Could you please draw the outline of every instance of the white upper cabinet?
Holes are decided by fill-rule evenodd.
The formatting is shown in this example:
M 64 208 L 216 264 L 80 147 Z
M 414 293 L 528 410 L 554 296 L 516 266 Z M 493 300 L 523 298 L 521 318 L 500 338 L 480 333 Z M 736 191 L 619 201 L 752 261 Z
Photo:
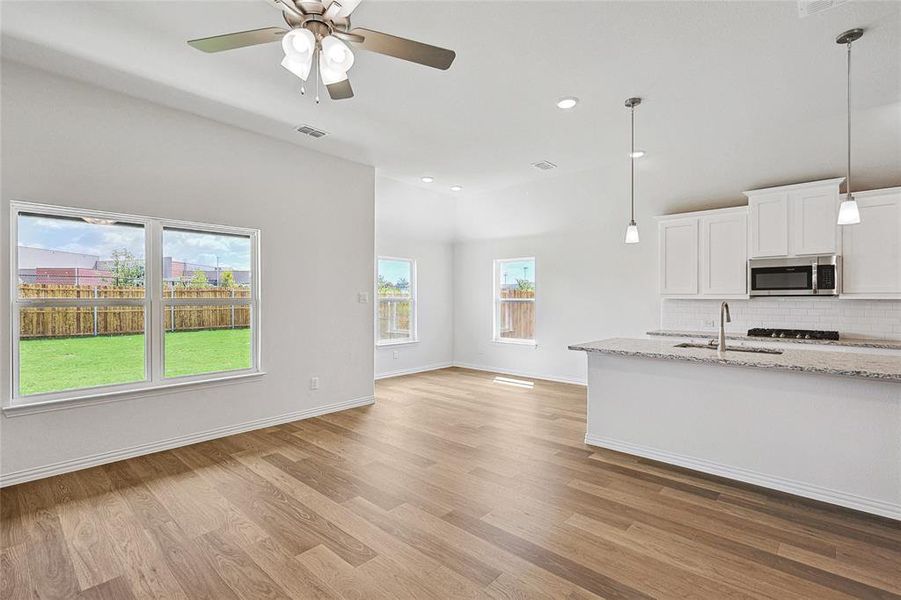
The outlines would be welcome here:
M 841 226 L 843 264 L 843 297 L 901 298 L 901 187 L 857 193 L 854 195 L 858 203 L 861 219 L 860 224 Z
M 743 296 L 747 294 L 747 247 L 748 211 L 744 206 L 737 209 L 727 209 L 710 213 L 699 217 L 699 235 L 700 239 L 699 260 L 700 294 L 705 296 L 726 297 Z
M 659 241 L 659 260 L 660 294 L 665 295 L 696 295 L 698 291 L 698 219 L 694 217 L 660 221 L 658 225 Z
M 750 243 L 750 254 L 752 258 L 783 256 L 788 255 L 788 192 L 772 192 L 753 196 L 749 196 L 749 207 L 751 238 Z
M 659 287 L 661 295 L 671 297 L 704 298 L 727 298 L 746 297 L 747 266 L 747 206 L 659 217 L 658 225 L 659 245 Z
M 829 254 L 838 253 L 839 230 L 836 223 L 839 200 L 839 186 L 844 178 L 826 180 L 744 192 L 749 198 L 750 230 L 749 254 L 751 258 Z

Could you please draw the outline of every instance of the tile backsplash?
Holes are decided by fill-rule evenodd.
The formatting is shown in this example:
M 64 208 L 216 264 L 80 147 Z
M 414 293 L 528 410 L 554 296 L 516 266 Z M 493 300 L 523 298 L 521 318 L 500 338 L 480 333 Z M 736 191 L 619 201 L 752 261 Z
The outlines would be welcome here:
M 732 333 L 746 333 L 748 329 L 756 327 L 837 330 L 844 337 L 901 340 L 901 300 L 852 300 L 832 298 L 783 298 L 779 297 L 729 301 L 732 322 L 726 324 L 726 331 Z M 660 329 L 698 331 L 717 331 L 718 325 L 720 300 L 697 300 L 663 299 L 661 303 Z

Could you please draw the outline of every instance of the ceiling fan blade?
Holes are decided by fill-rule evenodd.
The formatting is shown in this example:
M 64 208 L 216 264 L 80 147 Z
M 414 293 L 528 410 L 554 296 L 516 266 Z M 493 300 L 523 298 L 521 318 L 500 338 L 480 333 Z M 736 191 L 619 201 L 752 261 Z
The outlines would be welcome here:
M 355 43 L 360 44 L 365 40 L 362 35 L 355 34 L 335 29 L 330 34 L 342 40 Z
M 355 28 L 350 33 L 365 38 L 358 45 L 367 50 L 435 68 L 445 70 L 450 67 L 456 56 L 454 51 L 364 28 Z
M 336 83 L 327 85 L 327 90 L 331 99 L 334 100 L 338 100 L 352 98 L 354 95 L 349 79 L 344 79 L 344 80 Z
M 187 41 L 189 45 L 199 50 L 210 53 L 234 49 L 254 45 L 280 41 L 287 31 L 276 26 L 198 39 Z
M 303 18 L 303 12 L 297 8 L 292 0 L 267 0 L 269 4 L 270 4 L 286 13 L 298 18 Z

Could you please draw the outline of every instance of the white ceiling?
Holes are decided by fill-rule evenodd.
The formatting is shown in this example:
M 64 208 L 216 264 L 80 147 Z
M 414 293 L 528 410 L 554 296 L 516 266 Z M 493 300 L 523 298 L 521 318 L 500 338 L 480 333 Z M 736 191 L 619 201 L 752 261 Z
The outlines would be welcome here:
M 901 3 L 854 0 L 825 13 L 800 19 L 796 2 L 594 2 L 444 1 L 394 2 L 365 0 L 353 15 L 355 24 L 455 49 L 458 59 L 447 73 L 359 50 L 350 75 L 357 96 L 352 100 L 315 105 L 310 96 L 299 96 L 299 80 L 280 67 L 281 51 L 278 43 L 209 55 L 186 46 L 186 39 L 282 24 L 280 13 L 263 1 L 2 2 L 3 57 L 92 82 L 375 167 L 387 177 L 417 184 L 423 173 L 437 177 L 431 189 L 444 192 L 451 183 L 464 185 L 464 197 L 569 172 L 598 168 L 627 173 L 628 113 L 622 101 L 635 94 L 645 99 L 636 112 L 638 146 L 649 151 L 638 172 L 650 202 L 664 210 L 705 207 L 734 201 L 742 189 L 844 174 L 845 55 L 833 39 L 844 29 L 860 26 L 868 31 L 854 47 L 855 179 L 858 190 L 901 183 Z M 315 141 L 292 131 L 303 122 L 331 133 Z M 583 100 L 572 112 L 558 111 L 553 102 L 562 95 L 575 95 Z M 548 159 L 560 167 L 546 174 L 529 164 Z

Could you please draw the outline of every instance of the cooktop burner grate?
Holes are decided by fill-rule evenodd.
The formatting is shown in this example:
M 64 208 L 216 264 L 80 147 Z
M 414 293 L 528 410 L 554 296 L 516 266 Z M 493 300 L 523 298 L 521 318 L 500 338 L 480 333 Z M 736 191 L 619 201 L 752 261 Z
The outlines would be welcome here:
M 839 340 L 839 331 L 834 331 L 791 329 L 752 328 L 748 330 L 748 336 L 758 337 L 781 338 L 799 339 L 822 340 Z

